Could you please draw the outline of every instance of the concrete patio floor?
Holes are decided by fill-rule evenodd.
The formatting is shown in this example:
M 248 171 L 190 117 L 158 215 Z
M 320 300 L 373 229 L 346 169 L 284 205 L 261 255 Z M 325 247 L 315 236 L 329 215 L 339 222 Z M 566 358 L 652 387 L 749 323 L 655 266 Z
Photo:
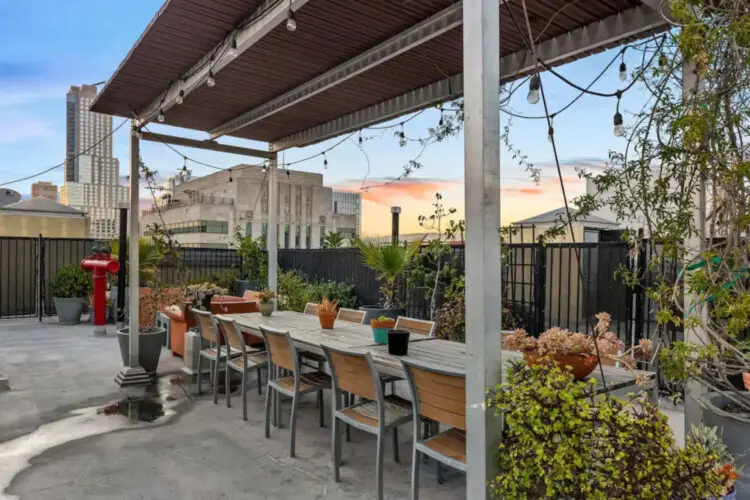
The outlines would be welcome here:
M 153 424 L 77 439 L 73 431 L 66 442 L 35 455 L 28 468 L 16 475 L 4 491 L 0 480 L 0 500 L 17 497 L 23 500 L 100 499 L 363 499 L 374 498 L 375 437 L 352 429 L 352 442 L 343 444 L 343 464 L 340 484 L 332 480 L 329 407 L 325 429 L 318 426 L 314 395 L 302 402 L 297 437 L 297 459 L 289 458 L 289 428 L 273 429 L 271 439 L 264 438 L 263 417 L 264 398 L 252 389 L 248 394 L 248 422 L 241 421 L 241 399 L 234 394 L 232 408 L 226 408 L 222 395 L 217 406 L 212 404 L 211 396 L 189 397 L 177 407 L 175 416 L 163 424 Z M 104 405 L 122 397 L 112 379 L 122 364 L 113 326 L 108 337 L 94 337 L 91 325 L 61 326 L 52 318 L 41 324 L 35 320 L 5 320 L 0 323 L 0 373 L 10 378 L 11 391 L 0 394 L 0 458 L 9 440 L 30 434 L 41 425 L 69 418 L 71 410 Z M 400 465 L 394 462 L 391 440 L 387 438 L 384 465 L 385 497 L 398 500 L 409 497 L 412 427 L 407 424 L 400 429 Z M 420 493 L 431 500 L 466 498 L 464 475 L 444 468 L 445 484 L 437 485 L 433 462 L 422 468 Z M 162 374 L 179 373 L 183 361 L 164 350 L 159 369 Z M 681 441 L 682 411 L 663 401 L 661 405 Z M 288 425 L 290 404 L 285 404 L 284 421 Z M 179 386 L 183 380 L 177 375 L 167 375 Z M 0 459 L 0 477 L 4 465 Z M 184 386 L 194 393 L 194 386 Z M 94 418 L 125 418 L 100 416 Z
M 318 426 L 314 394 L 302 402 L 297 434 L 297 459 L 289 458 L 289 428 L 273 429 L 271 439 L 264 438 L 263 417 L 263 398 L 254 391 L 249 392 L 248 422 L 241 419 L 241 400 L 235 395 L 232 408 L 225 407 L 223 395 L 218 406 L 213 405 L 210 394 L 188 400 L 177 408 L 177 415 L 164 423 L 73 440 L 42 453 L 31 460 L 31 466 L 16 476 L 0 498 L 40 499 L 269 499 L 374 499 L 375 437 L 353 429 L 351 443 L 344 442 L 340 484 L 332 479 L 329 407 L 325 429 Z M 65 418 L 72 409 L 102 405 L 121 397 L 112 379 L 121 365 L 116 337 L 95 338 L 89 325 L 65 327 L 28 320 L 0 321 L 0 371 L 9 377 L 12 391 L 0 394 L 0 443 L 31 432 L 40 425 Z M 394 462 L 390 438 L 386 440 L 384 463 L 385 497 L 391 499 L 408 498 L 411 457 L 411 424 L 400 428 L 400 465 Z M 444 469 L 445 483 L 438 486 L 432 462 L 421 472 L 423 497 L 439 500 L 465 498 L 464 475 Z M 181 361 L 164 351 L 160 371 L 177 371 Z M 288 403 L 284 409 L 284 423 L 289 424 Z

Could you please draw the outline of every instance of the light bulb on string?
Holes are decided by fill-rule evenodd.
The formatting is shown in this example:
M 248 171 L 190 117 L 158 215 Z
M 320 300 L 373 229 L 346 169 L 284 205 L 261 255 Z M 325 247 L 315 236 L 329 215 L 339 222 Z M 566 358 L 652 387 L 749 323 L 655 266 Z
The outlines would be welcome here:
M 291 177 L 290 172 L 287 166 L 286 171 L 286 175 L 289 180 Z
M 228 56 L 232 59 L 236 58 L 238 56 L 237 45 L 236 39 L 233 38 L 231 42 L 230 47 L 227 53 Z
M 184 90 L 181 89 L 178 94 L 178 95 L 175 99 L 176 104 L 181 105 L 183 105 L 185 93 L 184 95 Z
M 262 172 L 265 174 L 267 171 L 268 167 L 268 163 L 266 162 L 264 162 L 262 166 Z
M 553 143 L 554 141 L 554 129 L 553 125 L 554 115 L 552 115 L 551 117 L 550 115 L 550 120 L 548 128 L 548 135 L 547 139 L 549 143 Z
M 622 82 L 627 80 L 627 69 L 626 62 L 622 61 L 619 67 L 619 78 Z
M 358 139 L 359 145 L 362 145 L 363 143 L 362 133 L 361 128 L 359 132 L 359 137 Z
M 402 121 L 400 124 L 401 129 L 399 133 L 399 137 L 402 141 L 403 140 L 405 139 L 404 124 Z
M 444 123 L 444 111 L 442 107 L 440 109 L 440 114 L 439 127 L 443 127 Z
M 229 177 L 229 183 L 232 183 L 233 181 L 232 174 L 232 170 L 230 169 L 228 169 Z
M 162 123 L 165 121 L 165 117 L 163 111 L 160 109 L 158 113 L 157 118 L 158 122 Z
M 215 81 L 214 75 L 212 71 L 213 70 L 209 70 L 207 79 L 206 80 L 206 85 L 209 87 L 214 87 L 216 82 Z
M 614 135 L 617 137 L 621 137 L 625 136 L 626 131 L 623 123 L 623 117 L 619 110 L 622 93 L 621 91 L 618 91 L 616 95 L 617 95 L 617 99 L 616 112 L 613 119 L 614 127 Z
M 324 160 L 323 164 L 325 170 L 326 169 L 328 168 L 328 162 L 327 157 L 325 152 L 322 153 L 322 155 L 324 156 Z
M 290 6 L 288 10 L 286 23 L 286 27 L 288 31 L 293 32 L 297 29 L 297 24 L 295 18 L 294 13 L 291 7 L 291 3 L 290 1 Z
M 540 78 L 538 74 L 534 74 L 530 80 L 529 87 L 529 91 L 527 97 L 527 102 L 530 104 L 537 104 L 540 99 L 540 89 L 541 83 Z
M 187 157 L 185 156 L 183 157 L 184 163 L 183 162 L 182 172 L 183 174 L 187 174 L 188 171 L 187 166 Z

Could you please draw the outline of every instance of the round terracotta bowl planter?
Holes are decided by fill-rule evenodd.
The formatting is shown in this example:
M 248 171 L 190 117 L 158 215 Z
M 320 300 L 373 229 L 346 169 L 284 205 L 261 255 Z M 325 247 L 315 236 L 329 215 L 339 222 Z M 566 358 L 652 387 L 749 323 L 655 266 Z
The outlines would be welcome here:
M 318 313 L 320 324 L 322 329 L 333 329 L 336 317 L 336 313 Z
M 586 354 L 573 354 L 571 355 L 563 355 L 553 356 L 553 358 L 560 368 L 564 369 L 571 366 L 573 375 L 576 380 L 581 380 L 585 378 L 593 372 L 599 362 L 598 357 Z M 533 366 L 542 363 L 545 356 L 540 355 L 535 351 L 524 351 L 524 358 L 528 365 Z
M 391 319 L 381 321 L 373 318 L 370 322 L 373 332 L 373 338 L 375 343 L 378 344 L 383 345 L 388 343 L 388 330 L 394 328 L 395 325 L 395 321 Z
M 745 388 L 749 391 L 750 391 L 750 372 L 746 372 L 744 373 L 743 374 L 743 379 Z

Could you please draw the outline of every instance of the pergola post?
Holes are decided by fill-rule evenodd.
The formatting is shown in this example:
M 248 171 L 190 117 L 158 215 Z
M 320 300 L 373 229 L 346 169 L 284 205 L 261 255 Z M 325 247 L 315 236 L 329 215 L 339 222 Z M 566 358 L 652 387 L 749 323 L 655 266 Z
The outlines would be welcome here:
M 149 384 L 150 380 L 149 376 L 139 363 L 139 238 L 140 234 L 139 217 L 139 190 L 140 158 L 139 141 L 135 121 L 133 121 L 131 130 L 130 141 L 129 203 L 129 232 L 130 236 L 128 252 L 129 258 L 128 276 L 129 288 L 129 361 L 128 366 L 124 367 L 114 380 L 121 386 L 129 386 Z
M 694 211 L 693 216 L 693 225 L 697 228 L 697 232 L 686 237 L 685 241 L 686 261 L 696 257 L 706 249 L 706 186 L 705 177 L 701 176 L 697 190 L 693 194 Z M 685 388 L 685 437 L 689 434 L 692 427 L 702 422 L 702 409 L 698 402 L 704 395 L 706 389 L 697 381 L 688 381 Z M 695 63 L 691 61 L 686 61 L 683 66 L 683 102 L 688 103 L 700 90 L 700 85 L 695 69 Z M 686 312 L 693 310 L 692 314 L 698 316 L 704 324 L 708 321 L 707 309 L 704 304 L 695 304 L 699 297 L 695 294 L 684 293 L 684 308 Z M 703 327 L 685 328 L 685 342 L 704 345 L 706 341 L 706 334 Z
M 275 153 L 273 157 L 269 160 L 268 181 L 268 223 L 267 240 L 268 262 L 268 289 L 277 293 L 278 265 L 278 177 L 278 157 Z
M 466 271 L 466 324 L 467 362 L 466 385 L 467 417 L 467 499 L 489 498 L 488 482 L 496 477 L 496 445 L 499 440 L 502 422 L 486 405 L 486 389 L 500 382 L 502 377 L 501 324 L 500 219 L 499 105 L 498 84 L 500 71 L 499 34 L 499 12 L 497 0 L 464 0 L 463 61 L 464 65 L 465 153 Z

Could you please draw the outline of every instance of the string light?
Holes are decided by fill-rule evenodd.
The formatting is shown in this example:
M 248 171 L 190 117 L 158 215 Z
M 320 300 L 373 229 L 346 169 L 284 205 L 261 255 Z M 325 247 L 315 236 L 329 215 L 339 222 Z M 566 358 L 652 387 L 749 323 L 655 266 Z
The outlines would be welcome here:
M 619 67 L 619 78 L 622 82 L 627 80 L 627 69 L 626 62 L 622 61 Z
M 227 53 L 230 58 L 233 59 L 237 57 L 238 56 L 237 45 L 236 39 L 233 38 L 231 42 L 230 47 Z
M 617 97 L 617 101 L 616 112 L 613 119 L 614 127 L 614 135 L 617 137 L 621 137 L 625 136 L 626 131 L 623 123 L 623 117 L 619 110 L 621 97 L 623 95 L 618 90 Z
M 358 141 L 360 145 L 360 147 L 363 143 L 362 132 L 360 128 Z
M 141 130 L 136 128 L 135 130 L 134 128 L 134 133 L 135 135 L 139 140 L 143 138 L 143 136 Z
M 233 181 L 232 174 L 232 170 L 230 169 L 228 169 L 229 177 L 229 183 L 232 183 Z
M 291 178 L 290 172 L 287 166 L 286 170 L 286 174 L 287 178 Z
M 444 111 L 442 107 L 440 109 L 440 114 L 439 127 L 443 127 L 444 123 Z
M 550 115 L 550 123 L 548 129 L 548 135 L 547 139 L 549 143 L 553 143 L 554 141 L 554 129 L 553 125 L 554 115 Z
M 267 161 L 263 163 L 262 168 L 262 173 L 266 174 L 268 167 L 268 163 Z
M 214 87 L 215 85 L 215 79 L 212 70 L 209 70 L 208 74 L 208 78 L 206 80 L 206 85 L 209 87 Z
M 160 109 L 158 113 L 157 118 L 158 122 L 162 123 L 165 121 L 165 117 L 163 111 Z
M 183 162 L 182 172 L 183 174 L 187 174 L 188 171 L 187 166 L 187 157 L 185 156 L 183 156 L 184 164 Z
M 527 95 L 527 100 L 529 104 L 537 104 L 540 99 L 540 90 L 541 82 L 538 74 L 534 74 L 530 79 L 528 96 Z
M 288 31 L 293 32 L 297 29 L 297 25 L 291 3 L 292 3 L 291 0 L 290 1 L 289 8 L 287 14 L 286 27 Z
M 176 104 L 181 105 L 183 104 L 184 100 L 184 90 L 180 89 L 179 93 L 175 100 Z
M 400 124 L 401 129 L 399 133 L 399 138 L 403 140 L 404 138 L 405 140 L 404 124 L 402 121 Z
M 326 169 L 328 168 L 328 162 L 327 157 L 325 152 L 322 153 L 322 155 L 324 156 L 324 160 L 323 164 L 325 170 Z

